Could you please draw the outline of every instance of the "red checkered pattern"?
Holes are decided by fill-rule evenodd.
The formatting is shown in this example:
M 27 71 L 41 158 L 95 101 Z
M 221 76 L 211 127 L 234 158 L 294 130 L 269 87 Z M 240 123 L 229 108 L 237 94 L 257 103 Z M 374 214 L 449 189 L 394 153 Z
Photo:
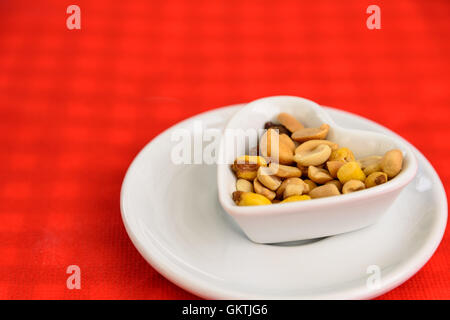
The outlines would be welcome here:
M 0 299 L 178 299 L 195 297 L 167 281 L 145 262 L 128 239 L 120 218 L 119 197 L 121 183 L 128 166 L 140 148 L 164 129 L 183 119 L 209 109 L 271 95 L 284 94 L 302 96 L 370 118 L 399 133 L 420 149 L 432 162 L 448 190 L 450 183 L 450 108 L 449 80 L 450 68 L 450 2 L 446 0 L 346 1 L 321 0 L 311 1 L 216 0 L 64 1 L 44 1 L 2 0 L 0 4 L 0 210 Z M 385 299 L 450 299 L 450 240 L 447 234 L 433 258 L 418 274 L 401 286 L 380 298 Z M 80 265 L 82 272 L 82 290 L 66 290 L 66 267 L 72 264 Z M 75 3 L 81 7 L 82 30 L 67 30 L 66 25 L 66 7 Z M 368 30 L 366 26 L 366 9 L 372 3 L 381 7 L 382 30 Z

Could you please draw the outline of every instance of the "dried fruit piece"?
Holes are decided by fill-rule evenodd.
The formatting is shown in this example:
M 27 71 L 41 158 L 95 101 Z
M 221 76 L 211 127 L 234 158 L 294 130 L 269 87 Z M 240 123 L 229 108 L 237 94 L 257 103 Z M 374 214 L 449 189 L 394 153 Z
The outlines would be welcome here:
M 291 132 L 284 126 L 279 124 L 276 124 L 272 122 L 266 122 L 264 126 L 264 129 L 269 130 L 267 129 L 271 129 L 278 130 L 278 132 L 281 136 L 281 134 L 285 134 L 289 136 L 290 136 Z

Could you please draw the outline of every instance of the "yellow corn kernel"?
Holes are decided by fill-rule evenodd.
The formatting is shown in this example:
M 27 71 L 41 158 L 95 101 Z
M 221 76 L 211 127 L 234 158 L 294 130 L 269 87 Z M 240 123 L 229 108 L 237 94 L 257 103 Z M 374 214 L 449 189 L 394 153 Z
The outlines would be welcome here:
M 339 180 L 342 184 L 344 184 L 348 181 L 353 180 L 359 180 L 364 182 L 366 177 L 364 173 L 357 162 L 353 161 L 347 163 L 340 167 L 337 173 L 337 176 Z
M 350 149 L 343 147 L 332 152 L 328 161 L 344 161 L 348 162 L 355 161 L 355 158 L 352 151 Z
M 300 201 L 311 200 L 311 197 L 307 195 L 295 195 L 287 198 L 280 202 L 280 203 L 284 203 L 291 202 Z
M 259 166 L 267 166 L 267 162 L 266 161 L 263 157 L 259 156 L 244 155 L 237 158 L 236 157 L 235 164 L 256 164 Z
M 253 156 L 245 155 L 237 158 L 234 163 L 231 167 L 237 177 L 238 178 L 247 180 L 252 181 L 257 177 L 257 171 L 259 167 L 267 167 L 267 162 L 263 157 L 259 156 Z
M 257 175 L 257 171 L 250 171 L 242 170 L 238 167 L 234 166 L 232 168 L 234 171 L 238 179 L 244 179 L 250 181 L 254 180 L 255 179 Z
M 233 193 L 233 199 L 238 206 L 248 206 L 263 205 L 267 205 L 272 203 L 269 199 L 262 195 L 251 192 L 247 192 L 237 191 Z

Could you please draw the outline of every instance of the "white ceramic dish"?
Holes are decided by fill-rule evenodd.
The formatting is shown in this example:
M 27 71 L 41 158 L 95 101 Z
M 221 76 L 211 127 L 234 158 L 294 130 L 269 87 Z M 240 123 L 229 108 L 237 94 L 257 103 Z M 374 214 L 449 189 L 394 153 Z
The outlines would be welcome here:
M 157 270 L 174 283 L 201 297 L 216 299 L 365 299 L 375 297 L 401 284 L 421 268 L 432 255 L 439 243 L 445 230 L 447 215 L 447 203 L 443 187 L 436 173 L 429 163 L 417 150 L 412 147 L 419 163 L 418 173 L 412 182 L 404 189 L 385 215 L 376 224 L 360 230 L 318 240 L 282 245 L 263 245 L 250 242 L 233 220 L 222 208 L 217 199 L 216 178 L 216 167 L 212 165 L 175 165 L 168 161 L 172 146 L 171 135 L 175 129 L 184 128 L 191 131 L 196 121 L 201 121 L 207 128 L 221 128 L 240 107 L 230 107 L 207 112 L 186 120 L 167 130 L 146 145 L 130 166 L 123 183 L 121 194 L 121 207 L 123 222 L 132 241 L 144 258 Z M 339 126 L 380 132 L 396 138 L 402 139 L 390 131 L 366 119 L 327 107 L 327 112 Z M 366 286 L 372 266 L 378 266 L 381 276 L 379 286 Z
M 221 142 L 219 155 L 222 163 L 218 165 L 218 184 L 219 200 L 223 207 L 236 221 L 251 240 L 260 243 L 273 243 L 318 238 L 356 230 L 373 224 L 387 211 L 402 190 L 414 177 L 417 171 L 417 161 L 410 147 L 400 139 L 371 131 L 343 128 L 336 124 L 322 108 L 312 101 L 296 97 L 284 96 L 276 96 L 253 101 L 232 116 L 225 128 L 229 134 L 225 134 Z M 318 127 L 325 122 L 331 126 L 327 139 L 353 151 L 357 159 L 373 155 L 382 155 L 387 151 L 393 149 L 401 149 L 404 155 L 403 169 L 398 176 L 383 185 L 349 194 L 300 202 L 294 202 L 274 205 L 241 207 L 236 205 L 232 199 L 232 194 L 236 189 L 236 178 L 230 167 L 236 156 L 247 154 L 249 149 L 256 147 L 257 139 L 251 139 L 247 149 L 244 143 L 236 143 L 236 130 L 259 129 L 268 121 L 276 122 L 276 116 L 282 112 L 291 114 L 307 127 Z M 237 154 L 232 152 L 227 152 L 227 148 L 237 150 Z

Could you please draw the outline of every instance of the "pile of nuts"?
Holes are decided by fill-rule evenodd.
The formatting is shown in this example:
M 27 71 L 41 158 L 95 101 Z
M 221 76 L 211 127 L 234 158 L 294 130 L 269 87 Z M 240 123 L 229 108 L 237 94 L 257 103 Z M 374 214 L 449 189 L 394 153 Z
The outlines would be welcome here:
M 280 124 L 276 124 L 269 122 L 265 124 L 265 133 L 261 136 L 258 148 L 249 155 L 238 157 L 234 162 L 232 169 L 237 177 L 236 190 L 233 194 L 233 199 L 237 205 L 242 206 L 261 205 L 299 201 L 345 194 L 369 188 L 385 183 L 397 175 L 402 170 L 403 156 L 401 151 L 397 149 L 390 150 L 382 156 L 373 155 L 356 161 L 351 149 L 340 147 L 335 143 L 326 139 L 330 126 L 324 123 L 318 128 L 305 128 L 299 121 L 289 114 L 285 113 L 280 113 L 277 118 Z

